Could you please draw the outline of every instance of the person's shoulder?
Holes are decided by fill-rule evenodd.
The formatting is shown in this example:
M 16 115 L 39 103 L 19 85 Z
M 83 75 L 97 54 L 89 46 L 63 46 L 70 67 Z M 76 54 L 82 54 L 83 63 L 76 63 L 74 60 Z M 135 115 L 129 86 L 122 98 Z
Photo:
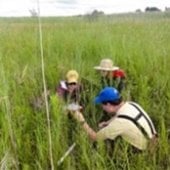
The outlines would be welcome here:
M 67 86 L 66 81 L 62 80 L 59 82 L 59 87 L 64 90 L 67 90 Z
M 61 80 L 57 86 L 56 87 L 56 92 L 60 95 L 61 95 L 66 92 L 68 88 L 67 87 L 66 81 Z
M 121 114 L 126 115 L 132 114 L 131 113 L 132 109 L 130 103 L 129 105 L 129 101 L 125 101 L 122 106 L 121 106 L 117 112 L 117 115 L 123 115 Z
M 126 76 L 125 71 L 124 70 L 119 68 L 119 69 L 114 70 L 113 73 L 113 77 L 118 77 L 125 78 Z

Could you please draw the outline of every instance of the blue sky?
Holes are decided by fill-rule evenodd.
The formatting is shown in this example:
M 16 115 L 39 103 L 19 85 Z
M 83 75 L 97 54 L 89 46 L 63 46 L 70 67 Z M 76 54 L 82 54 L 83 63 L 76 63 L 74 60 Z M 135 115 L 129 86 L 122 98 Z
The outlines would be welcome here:
M 164 7 L 170 7 L 170 0 L 39 0 L 40 8 L 40 15 L 43 16 L 68 16 L 73 15 L 90 13 L 91 12 L 95 9 L 100 10 L 106 13 L 107 14 L 115 13 L 128 12 L 132 12 L 136 10 L 137 9 L 141 9 L 143 12 L 145 8 L 149 6 L 150 7 L 152 6 L 157 7 L 163 10 L 166 8 Z M 31 16 L 29 10 L 34 8 L 37 12 L 37 8 L 38 0 L 0 0 L 0 16 Z

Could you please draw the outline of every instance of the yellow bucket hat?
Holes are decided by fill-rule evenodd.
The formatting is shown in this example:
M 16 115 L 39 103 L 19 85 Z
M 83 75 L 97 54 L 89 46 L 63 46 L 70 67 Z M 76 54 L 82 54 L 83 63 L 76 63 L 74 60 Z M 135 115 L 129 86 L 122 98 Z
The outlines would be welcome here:
M 75 70 L 69 70 L 66 75 L 67 82 L 70 83 L 77 83 L 78 81 L 79 75 L 77 71 Z

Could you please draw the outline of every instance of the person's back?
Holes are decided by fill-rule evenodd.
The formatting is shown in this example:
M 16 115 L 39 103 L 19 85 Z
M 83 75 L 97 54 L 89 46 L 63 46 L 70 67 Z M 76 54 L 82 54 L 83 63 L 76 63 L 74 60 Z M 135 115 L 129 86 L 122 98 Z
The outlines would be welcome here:
M 136 103 L 132 102 L 125 102 L 117 112 L 116 116 L 111 119 L 108 123 L 107 127 L 102 130 L 101 131 L 102 137 L 107 138 L 112 140 L 118 136 L 120 136 L 129 143 L 139 149 L 142 150 L 146 149 L 148 141 L 148 139 L 150 140 L 157 134 L 154 126 L 150 118 L 146 112 Z M 111 134 L 109 133 L 111 128 L 112 129 Z

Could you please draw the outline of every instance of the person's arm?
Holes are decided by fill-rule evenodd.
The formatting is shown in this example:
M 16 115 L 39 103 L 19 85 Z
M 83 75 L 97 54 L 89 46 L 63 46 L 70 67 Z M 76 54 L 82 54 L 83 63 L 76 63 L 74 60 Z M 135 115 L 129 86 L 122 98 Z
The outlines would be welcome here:
M 91 140 L 96 141 L 97 139 L 97 133 L 86 123 L 88 122 L 84 122 L 83 125 L 83 127 L 86 132 L 87 133 Z
M 83 128 L 90 138 L 91 139 L 94 141 L 96 141 L 97 137 L 97 133 L 89 126 L 84 117 L 82 113 L 78 111 L 74 112 L 72 112 L 73 117 L 81 124 L 82 124 L 82 126 Z
M 71 113 L 76 120 L 81 124 L 82 124 L 83 128 L 86 132 L 90 138 L 91 139 L 94 141 L 99 140 L 111 139 L 113 140 L 118 136 L 119 136 L 123 133 L 124 129 L 125 128 L 121 126 L 121 123 L 119 119 L 115 121 L 113 122 L 115 123 L 108 123 L 108 125 L 104 127 L 100 130 L 97 132 L 94 131 L 88 124 L 85 120 L 83 114 L 81 112 L 77 111 Z
M 56 95 L 60 97 L 64 98 L 64 94 L 65 90 L 60 86 L 56 87 Z
M 56 94 L 60 97 L 64 98 L 65 97 L 65 93 L 67 90 L 67 86 L 65 81 L 60 81 L 59 85 L 56 87 Z

